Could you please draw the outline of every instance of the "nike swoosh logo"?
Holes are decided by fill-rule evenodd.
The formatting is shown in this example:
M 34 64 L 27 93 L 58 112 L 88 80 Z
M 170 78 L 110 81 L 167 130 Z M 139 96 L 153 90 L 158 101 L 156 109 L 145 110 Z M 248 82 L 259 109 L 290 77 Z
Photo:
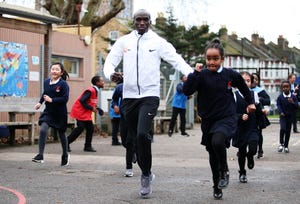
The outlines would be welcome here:
M 151 52 L 155 51 L 155 49 L 149 49 L 149 52 Z
M 148 113 L 149 116 L 154 115 L 152 113 Z

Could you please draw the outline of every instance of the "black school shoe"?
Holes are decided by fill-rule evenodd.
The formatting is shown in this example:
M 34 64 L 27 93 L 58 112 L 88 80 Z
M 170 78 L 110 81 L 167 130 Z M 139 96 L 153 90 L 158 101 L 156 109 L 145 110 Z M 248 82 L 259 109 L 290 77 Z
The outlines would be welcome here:
M 222 194 L 222 189 L 220 189 L 216 186 L 213 186 L 213 195 L 216 200 L 218 200 L 222 199 L 223 193 Z
M 180 134 L 183 136 L 189 137 L 190 135 L 188 133 L 184 132 Z
M 118 146 L 122 144 L 118 141 L 116 142 L 112 142 L 112 146 Z
M 229 182 L 229 171 L 224 171 L 226 172 L 221 172 L 220 179 L 218 183 L 218 188 L 220 189 L 224 189 L 228 186 Z
M 247 181 L 246 170 L 242 171 L 239 171 L 239 181 L 242 183 L 247 183 Z
M 263 158 L 263 151 L 259 151 L 257 154 L 257 159 Z
M 96 152 L 96 150 L 92 147 L 85 147 L 84 150 L 86 152 Z
M 254 167 L 254 160 L 253 156 L 247 156 L 247 165 L 249 169 L 253 169 Z

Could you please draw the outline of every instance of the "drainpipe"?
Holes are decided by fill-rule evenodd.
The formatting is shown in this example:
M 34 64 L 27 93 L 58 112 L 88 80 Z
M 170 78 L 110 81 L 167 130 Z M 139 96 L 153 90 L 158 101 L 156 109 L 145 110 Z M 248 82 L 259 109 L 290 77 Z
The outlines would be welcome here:
M 79 3 L 75 5 L 75 10 L 77 13 L 77 17 L 78 31 L 78 35 L 80 35 L 80 16 L 82 5 L 82 3 Z

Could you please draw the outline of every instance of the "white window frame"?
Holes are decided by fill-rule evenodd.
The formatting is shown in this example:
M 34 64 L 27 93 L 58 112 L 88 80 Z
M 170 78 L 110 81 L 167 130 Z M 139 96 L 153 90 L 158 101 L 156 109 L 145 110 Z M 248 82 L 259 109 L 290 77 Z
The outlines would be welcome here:
M 119 31 L 110 31 L 108 37 L 111 41 L 115 41 L 112 43 L 113 42 L 109 42 L 108 46 L 108 50 L 110 50 L 113 45 L 113 44 L 119 37 Z
M 75 78 L 79 78 L 80 76 L 80 63 L 81 59 L 80 58 L 70 57 L 54 55 L 52 55 L 51 60 L 52 63 L 57 62 L 59 62 L 63 64 L 70 77 Z M 69 67 L 69 64 L 71 64 L 71 67 Z

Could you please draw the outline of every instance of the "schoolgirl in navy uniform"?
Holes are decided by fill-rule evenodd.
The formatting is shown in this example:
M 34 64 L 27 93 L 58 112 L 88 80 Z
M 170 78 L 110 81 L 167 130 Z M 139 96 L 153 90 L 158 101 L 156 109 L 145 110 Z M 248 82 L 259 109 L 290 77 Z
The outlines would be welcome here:
M 254 155 L 256 155 L 259 138 L 259 132 L 256 115 L 260 114 L 264 114 L 265 111 L 262 109 L 262 105 L 260 104 L 258 94 L 251 89 L 251 95 L 255 103 L 256 107 L 256 112 L 248 113 L 246 109 L 248 105 L 243 96 L 238 89 L 235 93 L 235 98 L 237 106 L 237 110 L 238 126 L 237 131 L 232 141 L 232 145 L 238 148 L 238 152 L 237 157 L 238 155 L 239 173 L 239 179 L 241 183 L 246 183 L 247 179 L 245 167 L 246 159 L 247 157 L 247 165 L 249 169 L 254 169 Z M 253 77 L 250 73 L 246 72 L 241 72 L 242 77 L 244 78 L 245 82 L 250 89 L 253 81 Z
M 266 91 L 260 87 L 260 75 L 257 73 L 252 73 L 253 78 L 253 82 L 251 86 L 252 86 L 252 90 L 258 94 L 259 100 L 264 109 L 264 106 L 269 106 L 271 105 L 271 101 L 270 97 Z M 258 145 L 257 158 L 259 159 L 263 157 L 263 139 L 262 128 L 259 128 L 259 138 Z
M 237 125 L 236 112 L 236 106 L 233 95 L 232 87 L 237 87 L 245 97 L 248 104 L 247 110 L 252 113 L 255 109 L 254 101 L 251 96 L 250 91 L 240 74 L 232 69 L 223 68 L 222 64 L 224 60 L 224 49 L 219 39 L 213 39 L 207 46 L 205 50 L 206 62 L 207 68 L 201 70 L 196 66 L 195 71 L 188 75 L 188 80 L 184 83 L 183 90 L 185 95 L 191 95 L 197 91 L 197 103 L 198 113 L 202 120 L 201 126 L 202 132 L 202 139 L 201 144 L 205 146 L 209 154 L 209 160 L 213 177 L 214 189 L 213 194 L 215 199 L 221 199 L 223 194 L 222 189 L 226 188 L 229 182 L 229 175 L 227 163 L 227 152 L 226 147 L 229 147 L 230 141 L 236 130 Z
M 295 111 L 296 111 L 298 107 L 298 103 L 297 96 L 291 93 L 291 85 L 289 81 L 283 81 L 281 84 L 282 93 L 278 96 L 277 101 L 277 106 L 280 117 L 280 128 L 279 143 L 278 152 L 280 152 L 284 151 L 285 153 L 289 153 L 289 148 L 288 148 L 291 131 L 293 119 L 293 115 Z
M 40 130 L 40 134 L 38 142 L 39 144 L 39 152 L 32 160 L 33 162 L 42 163 L 45 161 L 43 156 L 47 137 L 49 126 L 57 130 L 58 130 L 59 135 L 62 148 L 61 166 L 65 166 L 69 164 L 69 159 L 67 139 L 65 133 L 67 126 L 67 119 L 68 115 L 67 108 L 67 104 L 69 97 L 69 87 L 66 80 L 69 76 L 64 67 L 61 63 L 57 62 L 50 66 L 50 77 L 44 81 L 44 90 L 39 102 L 35 106 L 36 110 L 40 108 L 43 103 L 45 103 L 45 108 L 41 115 L 39 119 Z

